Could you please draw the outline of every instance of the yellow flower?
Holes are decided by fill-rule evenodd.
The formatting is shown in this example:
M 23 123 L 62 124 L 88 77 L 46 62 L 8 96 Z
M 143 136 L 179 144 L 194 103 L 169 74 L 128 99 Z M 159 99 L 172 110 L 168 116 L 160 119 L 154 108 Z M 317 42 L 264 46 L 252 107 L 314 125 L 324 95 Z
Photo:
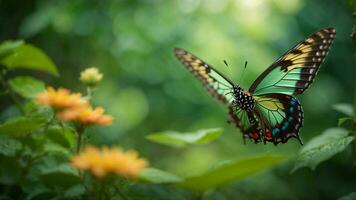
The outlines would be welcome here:
M 91 67 L 86 69 L 80 73 L 80 81 L 87 85 L 92 86 L 94 86 L 98 84 L 101 80 L 103 76 L 103 74 L 99 73 L 98 69 L 94 67 Z
M 47 105 L 52 107 L 57 110 L 60 110 L 70 108 L 74 108 L 83 107 L 88 105 L 88 101 L 85 100 L 81 98 L 81 94 L 79 93 L 73 93 L 72 95 L 68 89 L 60 88 L 57 90 L 51 87 L 48 87 L 47 90 L 37 95 L 36 100 L 39 104 L 43 105 Z
M 89 146 L 84 149 L 80 154 L 72 157 L 71 160 L 72 165 L 77 168 L 83 170 L 88 170 L 96 176 L 100 178 L 110 173 L 111 173 L 131 178 L 137 177 L 140 172 L 148 166 L 148 162 L 140 157 L 139 159 L 137 152 L 133 150 L 130 150 L 125 152 L 119 148 L 111 148 L 105 147 L 101 150 L 93 146 Z
M 73 121 L 78 122 L 85 125 L 96 125 L 94 124 L 103 125 L 111 125 L 112 123 L 112 117 L 108 115 L 103 115 L 104 111 L 103 107 L 98 107 L 94 109 L 89 106 L 85 107 L 81 107 L 77 109 L 67 109 L 57 113 L 57 116 L 61 119 L 65 121 Z

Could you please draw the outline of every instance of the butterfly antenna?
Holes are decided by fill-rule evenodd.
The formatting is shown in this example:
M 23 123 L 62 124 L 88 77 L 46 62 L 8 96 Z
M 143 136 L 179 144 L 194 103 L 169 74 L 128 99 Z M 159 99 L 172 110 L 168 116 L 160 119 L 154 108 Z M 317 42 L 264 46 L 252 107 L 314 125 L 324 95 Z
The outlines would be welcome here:
M 241 75 L 239 83 L 239 86 L 243 78 L 244 73 L 247 67 L 248 61 L 245 61 L 244 68 Z
M 223 60 L 224 64 L 228 67 L 228 64 L 226 60 Z

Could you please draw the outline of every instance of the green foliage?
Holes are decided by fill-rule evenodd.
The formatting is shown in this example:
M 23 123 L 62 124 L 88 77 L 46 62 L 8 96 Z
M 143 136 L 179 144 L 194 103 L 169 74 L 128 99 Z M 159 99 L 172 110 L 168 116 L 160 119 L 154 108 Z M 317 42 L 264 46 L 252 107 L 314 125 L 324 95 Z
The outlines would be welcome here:
M 31 77 L 25 76 L 18 76 L 18 77 L 11 79 L 8 82 L 13 91 L 17 92 L 17 93 L 26 98 L 33 98 L 39 93 L 44 91 L 45 89 L 45 84 L 41 81 L 37 79 Z
M 80 183 L 81 179 L 77 170 L 72 166 L 68 164 L 60 164 L 60 165 L 52 167 L 52 168 L 42 170 L 41 175 L 40 173 L 40 178 L 43 182 L 45 184 L 48 186 L 53 187 L 67 187 L 75 185 Z
M 339 112 L 347 116 L 351 116 L 350 117 L 354 116 L 354 110 L 352 105 L 351 104 L 343 103 L 339 103 L 341 104 L 337 104 L 333 105 L 333 109 L 334 109 Z
M 22 144 L 18 141 L 9 137 L 9 136 L 4 135 L 0 135 L 0 154 L 5 155 L 3 156 L 13 157 L 15 156 L 17 151 L 18 151 L 22 148 Z
M 152 183 L 157 184 L 161 184 L 174 183 L 181 182 L 183 179 L 175 175 L 168 172 L 153 168 L 149 168 L 147 169 L 146 169 L 142 172 L 141 172 L 139 176 L 141 180 Z
M 193 190 L 204 191 L 210 189 L 215 188 L 223 184 L 229 183 L 233 181 L 238 181 L 242 180 L 247 177 L 251 176 L 266 169 L 274 166 L 278 164 L 286 158 L 282 156 L 275 156 L 268 155 L 236 161 L 226 163 L 219 166 L 201 175 L 186 178 L 182 183 L 179 183 L 180 186 Z
M 356 200 L 356 192 L 353 192 L 349 194 L 341 197 L 337 199 L 340 200 Z
M 23 137 L 34 131 L 35 131 L 40 128 L 43 127 L 46 122 L 46 119 L 41 116 L 34 116 L 30 117 L 18 117 L 7 120 L 6 122 L 0 125 L 0 134 L 6 134 L 15 137 Z
M 146 137 L 148 140 L 161 144 L 177 147 L 185 147 L 189 145 L 196 144 L 206 144 L 211 142 L 217 139 L 222 135 L 223 131 L 221 128 L 215 128 L 213 129 L 209 129 L 199 130 L 195 132 L 191 133 L 181 133 L 173 131 L 169 131 L 158 133 L 151 134 Z
M 344 150 L 354 139 L 354 137 L 349 135 L 348 131 L 344 129 L 340 128 L 330 128 L 325 130 L 323 134 L 314 138 L 301 149 L 299 153 L 294 167 L 291 172 L 294 172 L 299 169 L 303 167 L 308 167 L 314 170 L 316 166 L 323 162 L 327 160 L 336 154 Z
M 16 50 L 24 44 L 24 42 L 20 40 L 18 41 L 6 41 L 1 43 L 0 46 L 0 59 L 1 59 L 16 52 Z
M 21 68 L 46 72 L 53 75 L 58 76 L 57 68 L 50 58 L 41 50 L 29 44 L 26 44 L 20 41 L 14 41 L 12 42 L 8 41 L 0 46 L 0 52 L 2 56 L 0 58 L 0 64 L 4 65 L 7 69 L 11 70 Z

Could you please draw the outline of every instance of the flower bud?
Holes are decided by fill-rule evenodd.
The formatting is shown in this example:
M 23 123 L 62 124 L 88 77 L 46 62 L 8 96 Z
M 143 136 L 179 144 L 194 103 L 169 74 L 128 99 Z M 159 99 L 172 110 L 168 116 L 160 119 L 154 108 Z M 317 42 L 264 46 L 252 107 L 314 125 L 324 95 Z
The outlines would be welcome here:
M 103 76 L 96 67 L 91 67 L 86 69 L 80 73 L 80 81 L 86 85 L 92 87 L 97 85 L 101 80 Z

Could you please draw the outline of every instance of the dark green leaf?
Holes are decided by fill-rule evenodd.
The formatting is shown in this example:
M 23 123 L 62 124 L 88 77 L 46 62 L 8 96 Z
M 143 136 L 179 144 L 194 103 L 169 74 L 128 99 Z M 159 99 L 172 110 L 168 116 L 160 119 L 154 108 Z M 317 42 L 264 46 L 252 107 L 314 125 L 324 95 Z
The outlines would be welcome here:
M 349 117 L 342 117 L 344 118 L 339 118 L 338 121 L 338 126 L 341 126 L 348 121 L 353 121 L 353 118 Z
M 17 49 L 24 44 L 24 42 L 20 40 L 14 40 L 16 41 L 8 40 L 10 41 L 5 41 L 0 44 L 0 60 L 7 56 L 12 54 L 12 53 L 16 52 Z
M 291 172 L 292 173 L 298 169 L 304 167 L 309 167 L 314 170 L 316 166 L 322 162 L 327 160 L 336 154 L 342 151 L 353 141 L 354 137 L 348 135 L 348 131 L 344 129 L 340 128 L 330 128 L 326 130 L 321 135 L 314 138 L 303 147 L 298 154 L 295 166 Z
M 340 200 L 356 200 L 356 192 L 353 192 L 349 194 L 341 197 L 337 199 Z
M 182 181 L 183 179 L 175 175 L 168 172 L 153 168 L 150 168 L 146 169 L 142 172 L 139 175 L 140 179 L 144 181 L 156 184 L 172 183 L 176 183 Z
M 73 186 L 79 183 L 80 183 L 81 180 L 78 172 L 75 168 L 70 165 L 66 163 L 65 164 L 61 164 L 57 166 L 47 169 L 43 170 L 40 176 L 42 182 L 49 186 L 57 187 L 58 186 L 68 187 Z
M 333 105 L 333 109 L 334 109 L 339 112 L 348 116 L 352 116 L 350 117 L 354 116 L 354 110 L 352 105 L 351 104 L 343 103 L 339 103 L 341 104 L 337 104 Z
M 84 195 L 86 192 L 85 187 L 81 184 L 77 185 L 75 185 L 71 187 L 64 192 L 64 197 L 68 198 L 72 198 L 80 196 L 80 195 Z
M 16 48 L 15 52 L 14 52 L 0 60 L 0 64 L 2 64 L 11 70 L 21 68 L 26 69 L 43 71 L 53 75 L 58 76 L 58 73 L 57 68 L 50 58 L 41 50 L 36 47 L 29 44 L 24 44 L 17 48 Z
M 253 175 L 257 173 L 265 170 L 276 165 L 285 159 L 284 157 L 280 156 L 260 156 L 262 157 L 253 158 L 225 163 L 201 175 L 186 178 L 185 181 L 177 184 L 181 186 L 192 190 L 203 191 L 216 187 L 220 185 L 235 181 L 239 181 L 245 178 Z
M 16 152 L 22 148 L 22 144 L 19 141 L 9 137 L 9 136 L 4 135 L 0 135 L 0 154 L 4 155 L 5 156 L 12 157 L 16 155 Z
M 37 94 L 44 91 L 45 89 L 45 84 L 41 81 L 37 79 L 31 77 L 25 76 L 19 76 L 8 81 L 9 84 L 12 90 L 13 90 L 22 96 L 28 98 L 32 98 L 36 97 Z
M 45 134 L 51 141 L 66 148 L 70 148 L 73 146 L 75 139 L 75 134 L 71 129 L 67 127 L 52 126 L 48 128 Z
M 15 184 L 19 182 L 21 175 L 21 168 L 18 161 L 17 162 L 18 159 L 14 157 L 5 157 L 0 155 L 0 161 L 1 165 L 0 170 L 0 184 L 4 184 L 9 185 Z
M 219 128 L 215 128 L 213 129 L 206 129 L 197 131 L 193 133 L 182 133 L 171 131 L 164 132 L 160 133 L 151 134 L 146 137 L 149 140 L 158 143 L 170 146 L 181 147 L 182 147 L 193 144 L 206 144 L 211 142 L 217 139 L 222 135 L 223 131 L 223 130 Z
M 37 116 L 35 117 L 21 117 L 13 118 L 0 125 L 0 134 L 7 134 L 16 137 L 21 137 L 26 135 L 33 131 L 34 131 L 43 126 L 45 125 L 46 119 L 42 117 Z

